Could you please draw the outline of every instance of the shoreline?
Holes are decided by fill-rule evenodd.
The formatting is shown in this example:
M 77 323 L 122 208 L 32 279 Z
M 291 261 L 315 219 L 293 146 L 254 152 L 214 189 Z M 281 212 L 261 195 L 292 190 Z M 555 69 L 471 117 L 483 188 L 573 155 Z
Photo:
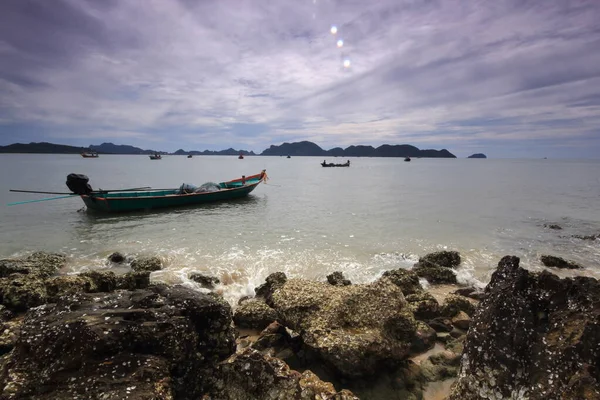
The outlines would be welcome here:
M 137 394 L 153 392 L 154 398 L 187 398 L 187 392 L 228 399 L 246 398 L 240 388 L 251 391 L 256 399 L 274 395 L 268 382 L 285 375 L 287 384 L 276 388 L 278 394 L 304 393 L 334 399 L 370 398 L 375 399 L 415 398 L 438 399 L 470 393 L 474 384 L 464 377 L 466 354 L 473 348 L 471 326 L 494 313 L 481 314 L 499 279 L 507 279 L 498 272 L 510 265 L 510 273 L 530 274 L 534 280 L 551 273 L 527 273 L 512 259 L 504 257 L 485 291 L 456 284 L 455 271 L 462 261 L 457 252 L 443 251 L 422 256 L 412 270 L 400 269 L 387 271 L 379 278 L 368 284 L 353 284 L 340 272 L 331 273 L 325 282 L 291 278 L 280 272 L 269 275 L 264 284 L 255 289 L 255 296 L 242 299 L 231 307 L 215 290 L 219 284 L 218 278 L 197 273 L 189 276 L 201 289 L 150 282 L 150 274 L 163 268 L 161 259 L 156 257 L 129 259 L 118 253 L 111 254 L 109 262 L 123 272 L 131 265 L 131 271 L 119 274 L 106 270 L 67 275 L 56 275 L 66 264 L 66 256 L 39 252 L 22 259 L 0 260 L 0 378 L 6 399 L 28 393 L 35 398 L 45 398 L 23 380 L 15 379 L 15 374 L 35 378 L 39 364 L 31 356 L 57 346 L 47 341 L 38 349 L 29 342 L 47 334 L 35 327 L 41 323 L 77 325 L 90 334 L 101 328 L 101 337 L 87 336 L 92 343 L 78 343 L 81 348 L 94 347 L 82 353 L 79 366 L 110 357 L 131 357 L 131 351 L 116 352 L 107 348 L 108 354 L 96 350 L 104 340 L 120 343 L 132 333 L 137 346 L 147 347 L 144 357 L 159 356 L 166 365 L 160 374 L 171 377 L 172 384 L 160 388 L 136 384 L 136 371 L 130 371 L 124 387 L 101 381 L 98 370 L 91 371 L 86 378 L 98 383 L 97 390 L 109 390 L 136 398 Z M 158 349 L 173 343 L 185 347 L 175 336 L 180 328 L 197 344 L 199 334 L 222 350 L 209 361 L 200 351 L 202 361 L 178 360 Z M 149 317 L 172 327 L 159 335 L 160 342 L 135 334 Z M 182 362 L 196 371 L 208 368 L 216 379 L 193 383 L 193 390 L 188 387 L 190 378 L 172 367 Z M 67 368 L 68 381 L 54 384 L 55 395 L 89 390 L 68 383 L 81 378 Z M 151 311 L 170 303 L 167 320 Z M 176 328 L 173 322 L 181 318 L 190 319 L 191 326 Z M 76 357 L 70 344 L 63 344 L 62 356 Z M 558 279 L 561 283 L 582 280 L 598 285 L 594 278 Z M 160 302 L 148 309 L 147 300 L 137 301 L 138 296 Z M 423 277 L 430 282 L 427 290 L 421 286 Z M 190 309 L 190 303 L 210 306 Z M 132 327 L 127 332 L 118 330 L 125 325 Z M 45 374 L 54 367 L 45 365 Z M 248 382 L 248 373 L 256 378 Z

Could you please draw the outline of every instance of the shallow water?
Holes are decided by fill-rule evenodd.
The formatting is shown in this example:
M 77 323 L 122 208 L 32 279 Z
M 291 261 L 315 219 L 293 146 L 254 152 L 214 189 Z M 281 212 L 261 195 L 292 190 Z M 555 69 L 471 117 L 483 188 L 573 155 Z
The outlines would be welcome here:
M 219 288 L 230 302 L 249 293 L 271 272 L 285 271 L 288 275 L 319 279 L 336 270 L 342 270 L 353 282 L 369 282 L 386 270 L 410 266 L 424 253 L 442 249 L 454 249 L 461 252 L 463 263 L 459 271 L 459 281 L 484 285 L 500 258 L 506 254 L 518 255 L 527 268 L 539 270 L 539 254 L 556 254 L 587 266 L 583 272 L 559 271 L 559 275 L 584 274 L 600 277 L 600 241 L 582 241 L 570 235 L 600 234 L 600 160 L 526 160 L 414 159 L 410 163 L 394 158 L 351 158 L 351 168 L 321 168 L 321 157 L 250 157 L 200 156 L 188 159 L 184 156 L 172 156 L 153 162 L 146 156 L 101 156 L 97 159 L 84 159 L 77 155 L 16 155 L 0 154 L 0 257 L 18 256 L 34 250 L 59 251 L 71 255 L 67 272 L 106 267 L 105 256 L 116 250 L 132 255 L 160 255 L 166 261 L 166 270 L 152 274 L 154 279 L 194 285 L 186 279 L 188 271 L 202 271 L 219 276 L 224 284 Z M 257 173 L 266 168 L 270 179 L 266 185 L 260 185 L 248 198 L 237 201 L 179 209 L 118 215 L 103 215 L 78 211 L 84 205 L 77 197 L 9 207 L 5 203 L 53 196 L 9 193 L 9 188 L 67 191 L 64 183 L 67 174 L 72 172 L 88 174 L 92 187 L 108 189 L 148 186 L 162 188 L 177 187 L 183 183 L 201 184 L 210 181 L 216 182 Z M 542 227 L 547 223 L 557 223 L 565 229 L 556 231 Z

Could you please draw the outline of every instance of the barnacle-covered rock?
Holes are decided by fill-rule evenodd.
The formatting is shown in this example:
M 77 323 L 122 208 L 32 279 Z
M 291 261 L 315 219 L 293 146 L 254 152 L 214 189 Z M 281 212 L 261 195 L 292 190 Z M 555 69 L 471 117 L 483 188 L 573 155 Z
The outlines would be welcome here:
M 598 399 L 600 391 L 600 284 L 595 278 L 581 277 L 560 279 L 549 272 L 533 273 L 519 267 L 519 257 L 506 256 L 500 262 L 485 290 L 485 297 L 475 312 L 468 332 L 458 380 L 449 399 L 474 400 L 495 398 L 559 399 L 569 400 L 582 399 Z

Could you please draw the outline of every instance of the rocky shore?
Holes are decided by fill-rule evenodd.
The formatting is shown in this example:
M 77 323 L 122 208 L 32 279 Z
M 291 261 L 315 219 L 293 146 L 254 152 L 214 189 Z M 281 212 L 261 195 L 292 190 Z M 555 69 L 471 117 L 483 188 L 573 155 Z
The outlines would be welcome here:
M 36 253 L 24 259 L 0 260 L 0 399 L 201 399 L 205 400 L 280 399 L 574 399 L 600 399 L 600 283 L 591 277 L 559 278 L 550 272 L 532 273 L 520 267 L 518 257 L 503 257 L 484 291 L 458 286 L 454 270 L 462 263 L 459 253 L 446 251 L 425 255 L 411 270 L 395 268 L 370 284 L 353 284 L 338 271 L 321 282 L 289 277 L 280 272 L 269 275 L 253 296 L 231 306 L 212 290 L 219 282 L 218 278 L 195 273 L 190 278 L 204 288 L 203 292 L 180 286 L 150 283 L 150 272 L 162 269 L 162 261 L 156 257 L 131 259 L 115 252 L 106 263 L 130 265 L 132 271 L 117 275 L 109 269 L 72 275 L 59 275 L 68 260 L 60 254 Z M 421 286 L 420 279 L 453 287 L 442 302 Z M 544 256 L 550 267 L 576 268 L 569 261 Z

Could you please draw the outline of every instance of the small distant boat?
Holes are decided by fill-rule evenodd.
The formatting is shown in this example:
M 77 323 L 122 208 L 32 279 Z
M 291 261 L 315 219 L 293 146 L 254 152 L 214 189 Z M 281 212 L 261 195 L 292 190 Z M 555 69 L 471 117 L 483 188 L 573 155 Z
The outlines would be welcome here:
M 289 155 L 287 155 L 288 160 L 290 158 L 292 157 Z
M 97 152 L 93 152 L 93 151 L 91 152 L 87 152 L 81 153 L 81 156 L 84 158 L 98 158 L 99 156 Z
M 238 157 L 238 159 L 244 159 L 244 157 L 242 153 L 240 153 Z
M 327 163 L 325 159 L 321 164 L 323 168 L 324 167 L 348 167 L 350 166 L 350 162 L 349 159 L 346 163 L 342 164 Z
M 230 200 L 244 197 L 251 193 L 259 184 L 268 178 L 264 169 L 261 173 L 220 183 L 207 183 L 199 187 L 185 184 L 178 188 L 166 189 L 152 189 L 113 191 L 94 191 L 88 183 L 88 178 L 84 175 L 70 175 L 67 179 L 67 185 L 73 193 L 80 196 L 87 207 L 93 210 L 107 212 L 122 212 L 163 208 L 167 208 Z
M 186 157 L 188 158 L 192 158 L 192 155 L 190 154 Z
M 411 161 L 410 157 L 405 157 L 404 161 L 406 162 L 410 162 Z
M 153 160 L 158 160 L 162 159 L 161 155 L 157 153 L 156 154 L 150 155 L 149 156 L 150 159 Z

